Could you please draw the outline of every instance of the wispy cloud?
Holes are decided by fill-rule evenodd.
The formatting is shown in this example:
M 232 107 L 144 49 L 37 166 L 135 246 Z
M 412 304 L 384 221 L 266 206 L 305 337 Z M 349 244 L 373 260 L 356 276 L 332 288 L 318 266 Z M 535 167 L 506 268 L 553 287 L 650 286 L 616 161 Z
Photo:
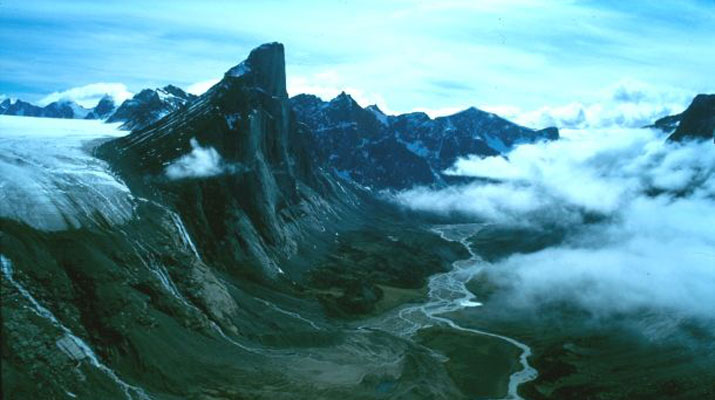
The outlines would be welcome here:
M 488 110 L 497 113 L 527 126 L 541 127 L 546 126 L 556 126 L 560 128 L 594 128 L 617 127 L 637 128 L 652 124 L 658 118 L 679 113 L 684 110 L 692 99 L 692 93 L 682 89 L 673 87 L 651 85 L 633 80 L 622 80 L 602 90 L 597 91 L 583 101 L 573 102 L 558 106 L 544 106 L 534 110 L 525 110 L 512 106 L 483 106 Z
M 715 5 L 707 1 L 653 2 L 642 0 L 627 3 L 582 1 L 557 2 L 543 1 L 420 1 L 369 1 L 361 3 L 321 1 L 308 9 L 302 1 L 269 2 L 226 2 L 217 7 L 185 1 L 147 3 L 134 0 L 119 3 L 31 1 L 9 0 L 0 15 L 0 70 L 0 91 L 12 96 L 44 94 L 94 82 L 125 82 L 131 91 L 173 83 L 184 87 L 219 76 L 243 58 L 251 48 L 263 42 L 277 40 L 285 42 L 289 76 L 305 78 L 310 89 L 323 87 L 311 77 L 332 70 L 341 78 L 340 89 L 360 88 L 373 103 L 380 98 L 395 111 L 404 112 L 420 107 L 434 110 L 467 105 L 510 105 L 526 110 L 575 102 L 591 105 L 590 94 L 623 79 L 635 79 L 654 85 L 680 88 L 690 95 L 714 90 L 709 71 L 715 60 L 710 39 L 715 35 Z
M 101 83 L 95 83 L 73 88 L 59 92 L 54 92 L 42 98 L 37 104 L 44 105 L 60 100 L 71 100 L 85 107 L 92 107 L 96 106 L 100 99 L 106 95 L 108 95 L 114 99 L 115 103 L 119 104 L 133 95 L 123 83 Z
M 213 147 L 201 147 L 197 140 L 192 138 L 190 142 L 192 148 L 191 152 L 182 156 L 166 167 L 165 172 L 167 177 L 173 180 L 189 178 L 198 178 L 214 176 L 225 172 L 225 166 L 219 153 Z

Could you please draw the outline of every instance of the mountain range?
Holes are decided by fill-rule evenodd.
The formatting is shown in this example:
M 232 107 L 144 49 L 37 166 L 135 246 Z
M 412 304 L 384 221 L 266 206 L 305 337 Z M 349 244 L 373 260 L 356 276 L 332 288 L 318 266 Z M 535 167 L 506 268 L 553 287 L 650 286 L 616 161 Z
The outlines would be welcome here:
M 377 189 L 403 189 L 420 185 L 443 186 L 458 179 L 442 173 L 460 157 L 505 155 L 518 144 L 559 139 L 558 129 L 553 127 L 537 130 L 520 126 L 496 115 L 472 107 L 452 115 L 432 119 L 422 111 L 388 116 L 375 105 L 362 107 L 348 94 L 344 92 L 331 100 L 325 101 L 314 95 L 302 94 L 292 97 L 288 101 L 296 116 L 296 121 L 307 126 L 306 133 L 311 139 L 306 149 L 312 157 L 341 177 L 367 187 Z M 45 107 L 39 107 L 20 100 L 14 101 L 7 99 L 0 103 L 0 114 L 60 118 L 104 119 L 108 122 L 121 122 L 121 129 L 141 130 L 186 107 L 199 97 L 172 85 L 161 88 L 145 89 L 116 107 L 111 97 L 105 95 L 94 109 L 87 109 L 69 100 L 54 102 Z M 688 139 L 714 138 L 715 120 L 715 95 L 697 95 L 687 109 L 680 114 L 664 117 L 649 126 L 665 131 L 673 142 Z
M 168 85 L 162 88 L 152 89 L 144 89 L 131 98 L 126 100 L 107 118 L 107 122 L 122 122 L 121 129 L 134 130 L 143 128 L 159 120 L 170 113 L 181 108 L 197 96 L 185 92 L 181 89 L 172 85 Z
M 310 147 L 312 155 L 342 176 L 365 186 L 381 189 L 387 188 L 402 189 L 418 185 L 444 184 L 446 177 L 441 172 L 453 164 L 457 159 L 468 155 L 489 156 L 508 153 L 515 145 L 543 140 L 556 140 L 559 136 L 557 128 L 548 128 L 539 131 L 519 126 L 496 115 L 472 107 L 453 115 L 432 119 L 427 114 L 419 112 L 391 116 L 385 114 L 375 105 L 363 108 L 351 97 L 344 92 L 327 103 L 312 95 L 297 95 L 290 100 L 299 120 L 309 126 L 314 145 Z
M 69 100 L 62 100 L 51 103 L 44 107 L 37 106 L 21 100 L 16 100 L 6 99 L 0 103 L 0 115 L 11 115 L 35 117 L 74 119 L 104 119 L 113 109 L 113 100 L 107 96 L 102 98 L 96 107 L 92 109 L 85 108 L 73 101 Z M 112 105 L 112 110 L 106 111 L 110 101 Z

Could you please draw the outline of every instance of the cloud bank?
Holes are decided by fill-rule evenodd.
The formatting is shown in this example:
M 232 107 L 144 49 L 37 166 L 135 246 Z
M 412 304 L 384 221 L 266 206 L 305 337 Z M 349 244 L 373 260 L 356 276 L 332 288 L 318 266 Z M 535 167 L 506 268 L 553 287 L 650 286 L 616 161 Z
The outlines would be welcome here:
M 109 83 L 99 82 L 58 92 L 54 92 L 41 99 L 38 103 L 43 106 L 56 101 L 63 100 L 71 100 L 85 107 L 90 108 L 96 106 L 99 101 L 103 96 L 108 95 L 112 97 L 117 105 L 134 95 L 132 94 L 123 83 Z
M 525 110 L 511 106 L 486 106 L 482 108 L 501 115 L 525 126 L 536 127 L 556 126 L 560 128 L 568 128 L 575 129 L 621 127 L 626 128 L 639 128 L 650 124 L 659 118 L 682 112 L 693 98 L 694 94 L 684 90 L 661 85 L 656 86 L 629 79 L 623 79 L 610 87 L 597 92 L 588 99 L 557 106 L 545 106 L 532 110 Z
M 182 156 L 166 167 L 165 173 L 168 178 L 174 180 L 188 178 L 197 178 L 214 176 L 225 172 L 225 166 L 218 152 L 213 147 L 201 147 L 196 139 L 192 138 L 190 142 L 192 148 L 191 152 Z
M 565 130 L 560 141 L 519 146 L 505 158 L 498 157 L 461 159 L 449 170 L 450 174 L 491 179 L 439 190 L 420 188 L 398 193 L 396 200 L 412 209 L 441 213 L 457 213 L 482 219 L 495 224 L 528 226 L 543 231 L 558 225 L 573 228 L 562 244 L 527 254 L 515 254 L 484 269 L 490 280 L 504 289 L 496 298 L 513 308 L 522 310 L 549 305 L 567 304 L 577 306 L 599 319 L 644 312 L 660 314 L 659 321 L 693 319 L 715 324 L 715 208 L 715 150 L 711 142 L 667 143 L 661 133 L 648 129 L 605 129 L 601 130 Z M 664 333 L 656 329 L 649 332 L 653 335 Z

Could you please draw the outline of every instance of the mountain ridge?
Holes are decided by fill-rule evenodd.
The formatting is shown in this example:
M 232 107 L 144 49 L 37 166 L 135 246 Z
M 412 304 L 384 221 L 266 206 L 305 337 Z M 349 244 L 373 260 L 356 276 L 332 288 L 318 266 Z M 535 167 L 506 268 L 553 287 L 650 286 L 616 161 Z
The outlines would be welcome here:
M 77 119 L 96 119 L 93 113 L 96 108 L 88 109 L 71 100 L 64 99 L 53 102 L 43 107 L 32 104 L 19 99 L 14 101 L 6 99 L 0 103 L 0 115 L 9 115 L 48 118 Z M 100 109 L 106 108 L 106 104 L 103 104 Z
M 172 85 L 168 85 L 161 88 L 151 89 L 144 89 L 130 98 L 124 101 L 105 121 L 109 123 L 122 122 L 121 129 L 130 130 L 134 130 L 141 129 L 161 119 L 172 112 L 182 108 L 188 103 L 198 97 Z
M 403 189 L 418 185 L 443 185 L 446 178 L 441 172 L 451 166 L 458 158 L 474 154 L 480 156 L 504 155 L 518 144 L 558 139 L 558 129 L 553 127 L 538 130 L 522 127 L 496 115 L 471 107 L 451 115 L 432 119 L 422 111 L 396 115 L 386 115 L 375 104 L 362 108 L 348 93 L 342 92 L 331 101 L 325 101 L 314 95 L 302 94 L 292 97 L 291 101 L 299 119 L 311 128 L 315 145 L 313 154 L 345 178 L 353 180 L 362 185 L 382 189 Z

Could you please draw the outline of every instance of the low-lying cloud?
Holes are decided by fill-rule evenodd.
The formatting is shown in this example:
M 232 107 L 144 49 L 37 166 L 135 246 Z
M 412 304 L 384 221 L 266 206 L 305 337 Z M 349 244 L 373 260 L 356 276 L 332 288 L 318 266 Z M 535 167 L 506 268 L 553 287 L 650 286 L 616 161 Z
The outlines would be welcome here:
M 666 88 L 628 79 L 624 79 L 614 85 L 596 93 L 590 98 L 558 106 L 545 106 L 535 110 L 525 110 L 514 107 L 493 107 L 485 106 L 484 108 L 526 126 L 535 127 L 555 126 L 561 128 L 570 128 L 574 129 L 620 127 L 625 128 L 639 128 L 650 124 L 659 118 L 679 113 L 685 109 L 695 95 L 685 90 L 674 88 Z
M 454 213 L 476 217 L 495 224 L 529 226 L 542 230 L 557 226 L 568 226 L 570 233 L 562 244 L 531 253 L 509 256 L 486 269 L 488 278 L 505 289 L 496 298 L 519 309 L 555 304 L 575 305 L 599 318 L 643 311 L 655 312 L 670 319 L 696 318 L 701 321 L 715 322 L 715 218 L 715 149 L 711 142 L 667 143 L 662 133 L 647 129 L 605 129 L 601 130 L 565 130 L 560 141 L 519 146 L 505 158 L 497 157 L 461 159 L 446 173 L 488 179 L 438 190 L 419 188 L 398 193 L 395 199 L 409 208 L 446 214 Z
M 125 100 L 133 96 L 133 95 L 123 83 L 109 83 L 101 82 L 73 88 L 63 91 L 51 93 L 43 98 L 38 102 L 41 105 L 46 105 L 53 102 L 61 100 L 71 100 L 85 107 L 90 108 L 96 106 L 100 99 L 106 95 L 108 95 L 113 98 L 116 104 L 120 104 Z
M 225 172 L 226 168 L 219 153 L 213 147 L 202 147 L 195 138 L 191 138 L 190 143 L 192 148 L 191 152 L 182 156 L 166 167 L 165 172 L 167 177 L 172 180 L 188 178 L 197 178 L 214 176 Z

